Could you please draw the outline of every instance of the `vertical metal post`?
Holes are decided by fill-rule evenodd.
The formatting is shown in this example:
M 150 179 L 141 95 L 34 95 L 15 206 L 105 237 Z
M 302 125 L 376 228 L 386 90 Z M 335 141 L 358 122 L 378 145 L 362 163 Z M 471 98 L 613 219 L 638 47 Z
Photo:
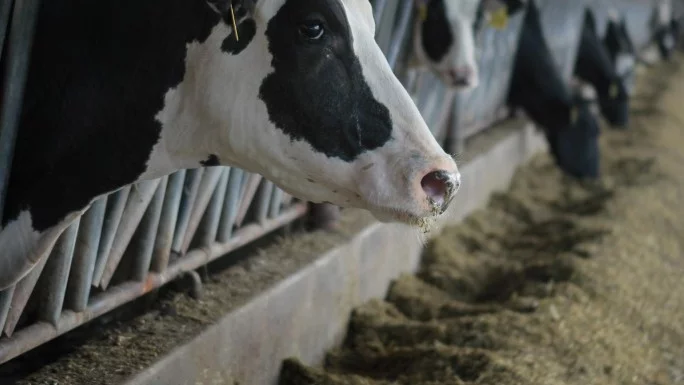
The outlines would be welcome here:
M 0 109 L 0 222 L 4 214 L 4 206 L 14 150 L 24 92 L 28 71 L 30 53 L 34 34 L 35 24 L 40 4 L 39 0 L 15 0 L 7 43 L 6 58 L 1 80 L 3 85 Z M 8 4 L 9 0 L 3 0 L 1 11 L 9 13 Z M 8 14 L 1 15 L 7 20 Z

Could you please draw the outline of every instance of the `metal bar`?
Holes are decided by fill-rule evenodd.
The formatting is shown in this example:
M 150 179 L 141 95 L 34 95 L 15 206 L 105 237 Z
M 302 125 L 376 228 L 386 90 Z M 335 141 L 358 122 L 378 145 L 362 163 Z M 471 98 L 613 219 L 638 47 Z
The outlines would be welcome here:
M 185 178 L 186 170 L 181 170 L 168 176 L 167 189 L 155 243 L 153 257 L 151 265 L 151 270 L 157 272 L 161 272 L 165 270 L 168 265 L 172 246 L 173 238 L 178 216 L 183 189 L 183 185 Z
M 396 21 L 396 16 L 399 1 L 394 0 L 394 1 L 387 2 L 383 8 L 381 18 L 376 23 L 376 34 L 375 39 L 378 45 L 384 54 L 387 55 L 388 50 L 393 38 L 393 28 Z
M 264 234 L 283 226 L 302 216 L 306 213 L 306 204 L 300 203 L 287 211 L 277 218 L 268 221 L 262 226 L 254 224 L 245 227 L 237 231 L 234 238 L 228 243 L 214 243 L 209 247 L 191 251 L 183 258 L 173 263 L 164 274 L 151 273 L 144 282 L 130 282 L 111 288 L 108 292 L 95 296 L 86 310 L 80 313 L 65 310 L 56 327 L 46 323 L 36 323 L 20 331 L 11 338 L 0 340 L 0 365 L 42 344 L 149 292 L 172 280 L 185 272 L 194 270 L 222 256 L 228 252 L 244 245 L 258 238 Z
M 240 204 L 237 216 L 235 222 L 238 227 L 241 226 L 244 219 L 252 202 L 257 191 L 260 183 L 262 179 L 262 176 L 258 174 L 251 174 L 245 188 L 240 200 Z
M 279 188 L 275 187 L 273 190 L 268 216 L 270 218 L 274 218 L 280 213 L 282 205 L 284 192 Z
M 104 271 L 114 240 L 115 236 L 123 215 L 130 192 L 131 186 L 128 185 L 108 197 L 107 210 L 104 221 L 100 243 L 98 247 L 97 257 L 92 280 L 92 286 L 99 286 L 100 281 Z
M 12 298 L 14 294 L 16 286 L 13 285 L 0 293 L 0 335 L 2 334 L 1 332 L 3 329 L 10 309 Z
M 395 70 L 398 63 L 399 55 L 407 37 L 408 36 L 413 18 L 413 0 L 404 0 L 399 11 L 401 12 L 399 21 L 393 33 L 393 39 L 389 47 L 387 55 L 387 59 L 392 69 Z
M 382 19 L 383 13 L 386 8 L 386 6 L 387 0 L 376 0 L 373 5 L 373 13 L 374 19 L 376 24 L 380 23 L 381 19 Z
M 159 183 L 159 178 L 154 180 L 142 181 L 135 184 L 132 189 L 132 193 L 127 203 L 122 220 L 117 231 L 110 255 L 107 259 L 104 272 L 99 284 L 103 289 L 107 288 L 134 234 L 136 229 L 140 222 L 153 197 Z
M 97 254 L 98 245 L 100 241 L 106 208 L 107 195 L 93 203 L 91 208 L 82 216 L 73 259 L 71 275 L 67 290 L 66 307 L 78 312 L 82 311 L 86 308 L 92 282 L 93 273 Z
M 225 201 L 229 178 L 231 171 L 229 167 L 224 167 L 221 174 L 217 187 L 214 192 L 211 200 L 209 204 L 203 225 L 199 229 L 200 233 L 198 234 L 200 245 L 209 245 L 216 240 L 220 222 L 222 210 Z
M 28 72 L 30 54 L 40 0 L 22 0 L 14 3 L 10 28 L 7 43 L 7 53 L 2 82 L 4 86 L 0 98 L 0 155 L 0 221 L 4 214 L 3 210 L 11 168 L 18 128 L 21 109 Z M 2 9 L 4 10 L 10 5 L 4 5 Z
M 7 317 L 4 329 L 5 333 L 8 337 L 11 337 L 30 297 L 41 274 L 52 252 L 54 246 L 54 242 L 48 249 L 44 256 L 40 259 L 36 265 L 22 280 L 17 283 L 10 306 L 10 310 Z
M 223 167 L 207 167 L 203 174 L 188 222 L 184 235 L 183 241 L 180 252 L 182 256 L 187 251 L 207 208 L 216 188 L 223 171 Z
M 221 219 L 218 231 L 217 240 L 224 243 L 228 242 L 232 234 L 233 228 L 237 214 L 239 201 L 243 183 L 242 184 L 243 177 L 246 173 L 241 169 L 233 168 L 229 176 L 225 200 L 221 216 Z
M 271 199 L 274 187 L 275 187 L 273 183 L 266 180 L 259 194 L 257 210 L 257 222 L 262 223 L 266 220 L 270 206 Z
M 68 227 L 58 240 L 46 264 L 45 274 L 46 282 L 45 287 L 41 287 L 41 304 L 39 308 L 39 318 L 56 325 L 62 311 L 72 260 L 80 223 L 80 216 Z
M 0 58 L 1 60 L 5 41 L 6 34 L 9 26 L 9 19 L 11 12 L 12 8 L 13 0 L 4 0 L 0 5 Z
M 166 176 L 160 180 L 148 209 L 144 215 L 138 228 L 138 236 L 137 240 L 138 248 L 137 256 L 133 263 L 132 279 L 138 281 L 143 281 L 149 271 L 155 243 L 155 238 L 157 234 L 164 202 L 168 180 Z
M 196 169 L 188 170 L 186 179 L 183 190 L 183 195 L 184 199 L 181 201 L 181 205 L 172 245 L 172 250 L 176 252 L 180 252 L 184 240 L 184 236 L 187 228 L 195 201 L 197 196 L 204 171 L 203 167 Z

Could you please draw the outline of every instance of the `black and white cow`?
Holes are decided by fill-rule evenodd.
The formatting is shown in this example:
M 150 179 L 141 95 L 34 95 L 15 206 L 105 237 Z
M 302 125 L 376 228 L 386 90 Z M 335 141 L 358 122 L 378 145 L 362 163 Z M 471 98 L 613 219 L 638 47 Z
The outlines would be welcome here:
M 507 103 L 514 108 L 520 108 L 537 124 L 544 129 L 552 154 L 559 167 L 569 175 L 581 178 L 596 178 L 599 173 L 599 153 L 598 140 L 600 132 L 596 118 L 590 109 L 591 101 L 584 98 L 581 93 L 572 89 L 564 82 L 544 36 L 540 21 L 539 11 L 534 2 L 530 2 L 524 20 L 517 52 L 515 57 L 512 78 Z
M 369 0 L 52 0 L 42 2 L 31 60 L 28 83 L 0 238 L 0 290 L 18 281 L 42 258 L 63 230 L 97 198 L 133 182 L 157 178 L 180 169 L 226 164 L 261 174 L 291 194 L 305 200 L 368 209 L 380 220 L 415 224 L 444 212 L 460 185 L 460 175 L 453 159 L 440 148 L 411 98 L 394 74 L 374 38 L 375 26 Z M 231 4 L 238 23 L 236 35 L 232 32 Z
M 672 13 L 672 5 L 670 0 L 660 0 L 656 5 L 653 14 L 653 20 L 651 20 L 651 26 L 653 29 L 653 37 L 655 41 L 661 57 L 666 60 L 670 59 L 671 56 L 677 45 L 676 40 L 677 36 L 673 28 L 674 25 L 676 29 L 676 23 Z
M 612 126 L 623 127 L 627 125 L 629 113 L 629 97 L 624 79 L 613 65 L 607 49 L 597 32 L 596 20 L 591 10 L 586 8 L 574 70 L 574 75 L 587 82 L 596 90 L 601 113 Z M 629 72 L 623 76 L 629 76 Z
M 624 16 L 620 16 L 617 12 L 611 12 L 608 18 L 606 28 L 606 32 L 603 39 L 603 43 L 606 48 L 609 57 L 616 72 L 624 81 L 627 89 L 628 95 L 632 95 L 635 75 L 635 69 L 638 57 L 632 40 L 626 26 L 626 22 Z
M 478 85 L 478 68 L 476 58 L 476 47 L 474 35 L 484 21 L 491 17 L 495 11 L 505 7 L 505 15 L 510 16 L 523 9 L 527 0 L 414 0 L 418 10 L 413 31 L 413 45 L 416 62 L 420 66 L 426 67 L 431 71 L 447 86 L 454 89 L 472 89 Z

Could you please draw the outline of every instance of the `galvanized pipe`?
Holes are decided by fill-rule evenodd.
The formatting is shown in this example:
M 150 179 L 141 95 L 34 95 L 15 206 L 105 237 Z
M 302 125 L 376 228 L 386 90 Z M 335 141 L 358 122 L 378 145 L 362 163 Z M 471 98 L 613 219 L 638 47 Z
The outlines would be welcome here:
M 218 242 L 228 242 L 232 234 L 239 205 L 240 193 L 243 184 L 242 182 L 245 172 L 241 169 L 233 168 L 230 173 L 228 180 L 228 184 L 220 222 L 217 237 Z
M 91 207 L 82 217 L 73 258 L 71 276 L 68 284 L 66 302 L 66 307 L 75 311 L 82 311 L 86 308 L 90 292 L 97 253 L 98 245 L 100 241 L 106 208 L 107 198 L 106 196 L 93 203 Z
M 248 181 L 245 186 L 244 192 L 241 196 L 239 207 L 235 222 L 238 227 L 242 225 L 243 220 L 244 220 L 249 208 L 253 201 L 254 197 L 263 178 L 260 174 L 250 174 Z
M 18 356 L 24 352 L 30 350 L 91 320 L 141 296 L 161 286 L 188 271 L 194 270 L 233 250 L 242 246 L 258 238 L 267 232 L 272 231 L 287 224 L 304 215 L 307 209 L 306 204 L 300 203 L 287 210 L 278 218 L 268 221 L 262 226 L 254 224 L 246 226 L 236 232 L 234 237 L 227 243 L 214 243 L 208 247 L 190 251 L 185 257 L 171 264 L 168 270 L 162 274 L 156 273 L 150 273 L 144 282 L 129 282 L 113 287 L 106 292 L 93 297 L 87 309 L 83 312 L 64 311 L 58 322 L 56 327 L 44 322 L 35 323 L 20 331 L 10 338 L 0 341 L 0 365 Z
M 153 258 L 151 264 L 151 270 L 157 272 L 162 272 L 167 268 L 170 256 L 172 245 L 174 232 L 176 227 L 183 189 L 183 185 L 185 178 L 186 170 L 181 170 L 168 176 L 167 189 L 157 234 L 154 244 Z
M 5 41 L 6 33 L 8 29 L 13 0 L 4 0 L 0 5 L 0 59 L 2 58 L 3 50 Z
M 5 66 L 2 70 L 2 81 L 3 87 L 0 99 L 1 103 L 0 108 L 0 223 L 4 215 L 4 206 L 18 129 L 20 115 L 29 66 L 29 59 L 40 0 L 15 0 L 7 43 L 7 48 Z M 9 13 L 9 0 L 3 0 L 2 11 Z M 3 14 L 4 19 L 8 19 L 8 14 Z
M 136 241 L 136 254 L 133 262 L 132 273 L 132 279 L 138 281 L 143 281 L 149 271 L 155 244 L 155 238 L 157 234 L 167 187 L 168 179 L 166 176 L 161 178 L 155 191 L 151 202 L 141 221 L 137 231 L 138 235 Z
M 198 236 L 200 245 L 208 245 L 215 241 L 216 241 L 221 217 L 222 209 L 224 205 L 228 186 L 229 177 L 232 171 L 230 167 L 225 167 L 222 171 L 218 184 L 207 209 L 204 222 L 200 227 Z
M 15 291 L 15 287 L 14 285 L 0 292 L 0 338 L 5 325 L 5 324 L 10 308 L 12 299 Z
M 136 229 L 140 222 L 153 197 L 160 179 L 137 182 L 132 188 L 122 219 L 117 231 L 110 255 L 107 259 L 107 263 L 103 274 L 99 284 L 103 289 L 107 288 L 134 234 Z
M 398 24 L 393 32 L 393 38 L 387 54 L 387 59 L 392 69 L 396 70 L 397 65 L 400 52 L 411 29 L 411 24 L 413 20 L 414 12 L 414 0 L 402 0 L 400 11 L 400 18 Z
M 60 237 L 56 243 L 52 253 L 46 263 L 45 274 L 43 278 L 45 285 L 39 288 L 42 295 L 39 311 L 39 318 L 52 324 L 56 325 L 62 311 L 72 260 L 80 223 L 80 216 L 70 225 Z
M 279 188 L 273 188 L 273 192 L 270 203 L 271 202 L 268 215 L 269 218 L 274 218 L 280 213 L 283 201 L 283 191 Z
M 173 239 L 172 247 L 172 251 L 179 253 L 182 248 L 184 238 L 188 225 L 194 204 L 198 194 L 199 188 L 204 172 L 204 168 L 200 168 L 196 169 L 187 170 L 186 176 L 186 180 L 183 187 L 183 198 L 181 201 L 181 205 L 178 220 Z
M 223 167 L 206 167 L 203 173 L 196 198 L 193 205 L 184 234 L 182 243 L 179 251 L 181 255 L 187 251 L 201 221 L 213 194 L 216 188 L 223 171 Z
M 131 186 L 128 185 L 108 197 L 107 210 L 103 226 L 101 238 L 97 253 L 97 257 L 92 280 L 92 286 L 99 286 L 103 274 L 109 257 L 116 233 L 122 218 L 130 192 Z
M 262 186 L 257 204 L 257 208 L 256 219 L 258 223 L 262 223 L 266 220 L 270 206 L 270 203 L 273 191 L 275 187 L 273 183 L 266 180 Z
M 52 254 L 53 248 L 55 244 L 53 243 L 48 249 L 45 256 L 39 260 L 35 267 L 20 281 L 16 284 L 8 315 L 6 321 L 4 329 L 7 336 L 11 337 L 30 297 L 33 292 L 37 282 L 48 260 Z

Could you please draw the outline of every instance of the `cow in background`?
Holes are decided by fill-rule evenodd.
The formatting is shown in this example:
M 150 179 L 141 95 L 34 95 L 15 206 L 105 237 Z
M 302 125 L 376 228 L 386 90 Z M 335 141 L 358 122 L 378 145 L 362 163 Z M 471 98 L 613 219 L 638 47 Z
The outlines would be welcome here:
M 509 107 L 522 109 L 528 117 L 543 129 L 556 164 L 566 173 L 576 178 L 596 178 L 599 174 L 600 155 L 598 141 L 600 133 L 596 115 L 591 111 L 592 100 L 584 97 L 583 93 L 572 88 L 564 82 L 543 34 L 539 11 L 534 2 L 530 2 L 524 20 L 518 50 L 515 57 L 512 78 L 508 98 Z
M 476 52 L 475 33 L 483 23 L 495 17 L 509 17 L 523 9 L 527 0 L 415 0 L 418 16 L 414 22 L 413 43 L 416 65 L 427 68 L 431 71 L 448 87 L 456 89 L 472 89 L 478 85 L 478 68 L 476 60 Z
M 612 63 L 607 48 L 598 36 L 595 17 L 590 9 L 586 7 L 582 27 L 580 41 L 574 68 L 574 75 L 590 84 L 596 91 L 601 114 L 605 117 L 610 124 L 616 127 L 625 127 L 629 119 L 629 97 L 624 78 L 617 72 L 617 68 Z

